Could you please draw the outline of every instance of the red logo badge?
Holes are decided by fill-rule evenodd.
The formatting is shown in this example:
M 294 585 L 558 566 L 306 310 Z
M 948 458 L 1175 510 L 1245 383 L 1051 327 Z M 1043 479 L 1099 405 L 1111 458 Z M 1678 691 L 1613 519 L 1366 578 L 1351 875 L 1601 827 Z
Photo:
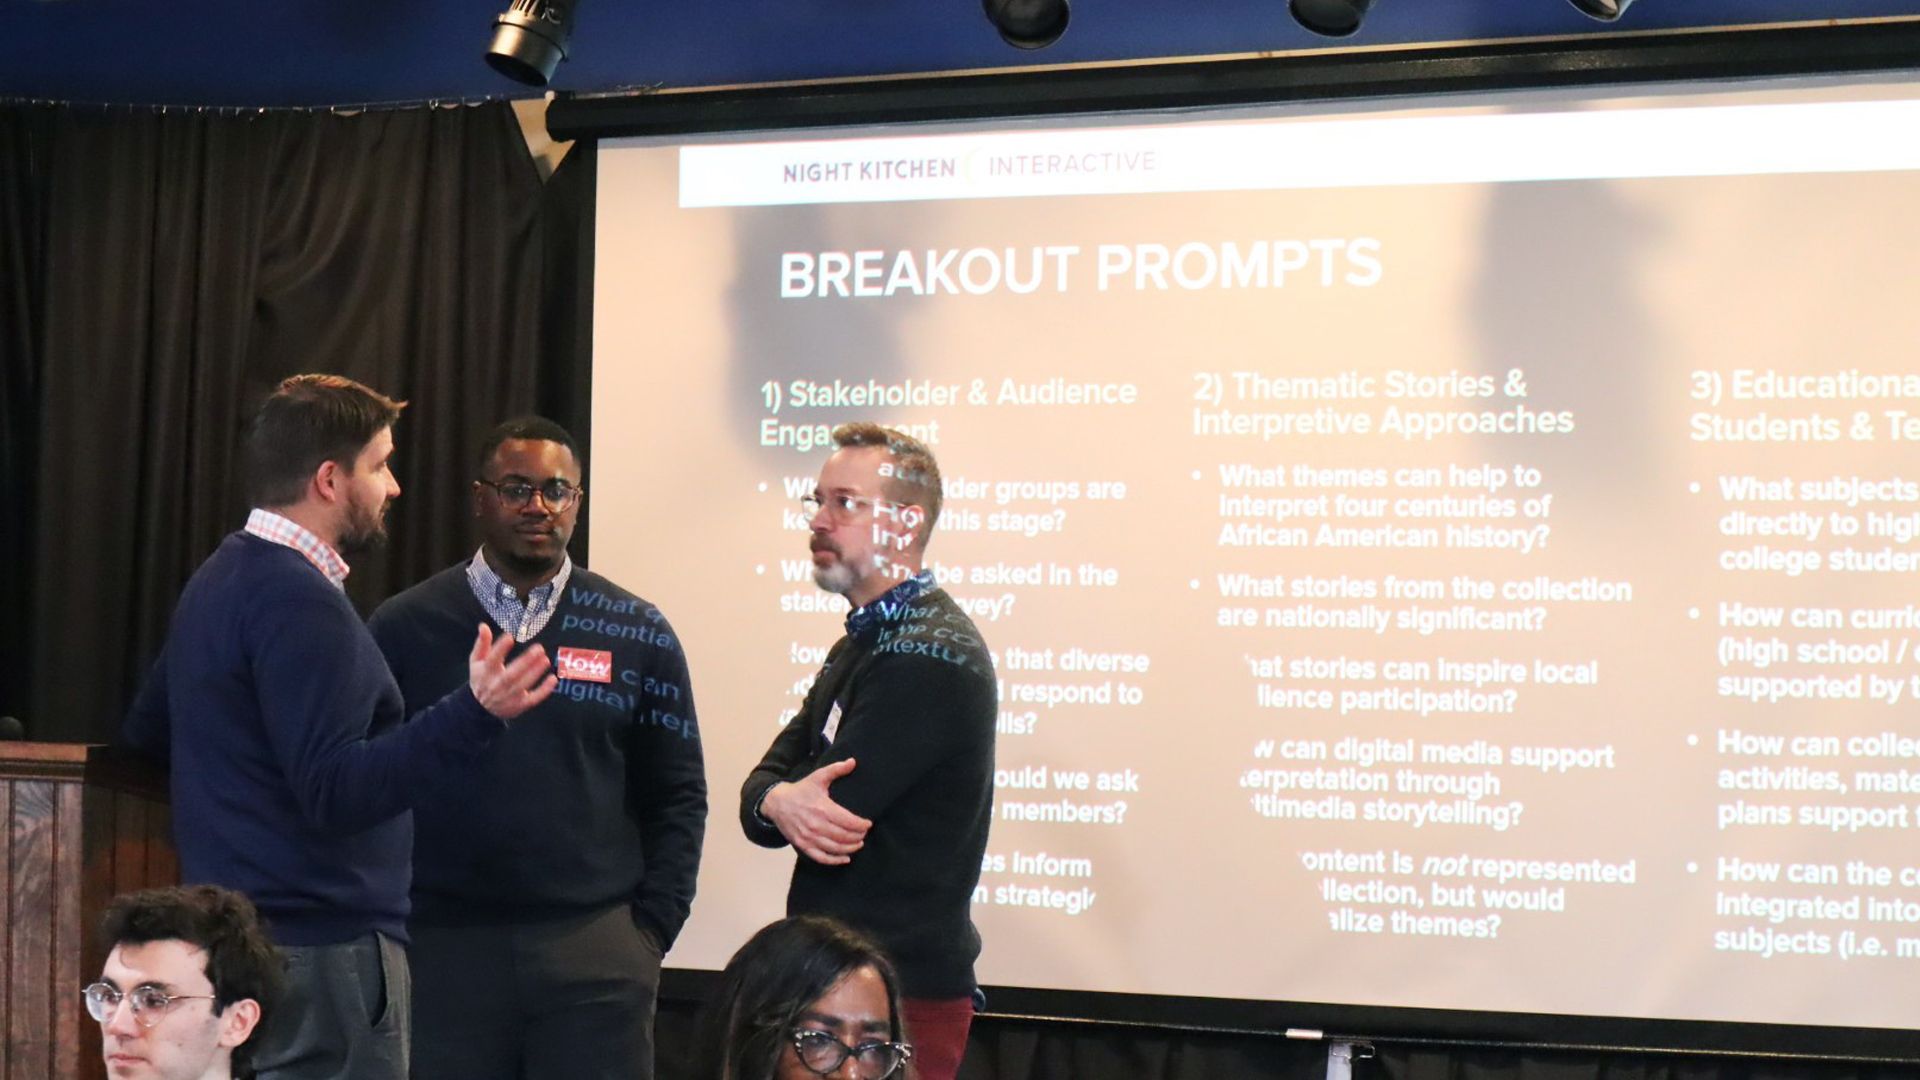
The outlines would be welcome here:
M 612 675 L 612 656 L 610 651 L 560 647 L 557 654 L 557 676 L 562 679 L 603 683 L 610 683 Z

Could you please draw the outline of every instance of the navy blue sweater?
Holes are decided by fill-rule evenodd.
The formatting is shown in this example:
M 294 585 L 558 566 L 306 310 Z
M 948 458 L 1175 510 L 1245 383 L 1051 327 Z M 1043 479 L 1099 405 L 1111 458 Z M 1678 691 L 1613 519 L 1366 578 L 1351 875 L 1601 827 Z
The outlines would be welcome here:
M 540 921 L 626 901 L 663 948 L 670 946 L 687 918 L 694 892 L 707 808 L 703 758 L 686 663 L 672 628 L 656 608 L 577 564 L 547 624 L 533 641 L 557 660 L 561 649 L 583 650 L 606 661 L 606 668 L 586 679 L 563 679 L 553 695 L 521 717 L 494 747 L 463 767 L 445 796 L 416 804 L 415 922 L 444 924 Z M 473 593 L 462 562 L 382 604 L 369 624 L 410 706 L 436 700 L 463 680 L 475 624 L 491 620 Z
M 125 735 L 134 746 L 169 761 L 174 832 L 184 882 L 220 884 L 247 894 L 266 917 L 274 940 L 286 945 L 332 944 L 377 930 L 404 940 L 409 901 L 412 824 L 409 807 L 436 780 L 489 745 L 505 729 L 462 685 L 405 726 L 401 695 L 372 637 L 346 597 L 297 551 L 242 532 L 231 534 L 196 572 L 181 595 L 166 643 L 126 720 Z

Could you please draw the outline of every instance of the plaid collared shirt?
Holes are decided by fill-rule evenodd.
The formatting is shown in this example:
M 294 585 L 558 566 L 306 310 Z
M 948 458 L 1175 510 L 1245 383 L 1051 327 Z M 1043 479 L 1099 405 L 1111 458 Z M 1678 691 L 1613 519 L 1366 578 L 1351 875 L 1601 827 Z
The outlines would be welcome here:
M 548 622 L 570 576 L 572 568 L 570 556 L 564 556 L 561 568 L 550 582 L 530 590 L 526 602 L 522 603 L 512 586 L 500 579 L 487 563 L 482 548 L 468 564 L 467 576 L 472 592 L 494 622 L 520 642 L 526 642 L 538 635 Z
M 336 587 L 342 588 L 351 568 L 332 547 L 305 528 L 279 514 L 260 508 L 253 508 L 244 527 L 245 531 L 266 540 L 292 548 L 302 554 Z

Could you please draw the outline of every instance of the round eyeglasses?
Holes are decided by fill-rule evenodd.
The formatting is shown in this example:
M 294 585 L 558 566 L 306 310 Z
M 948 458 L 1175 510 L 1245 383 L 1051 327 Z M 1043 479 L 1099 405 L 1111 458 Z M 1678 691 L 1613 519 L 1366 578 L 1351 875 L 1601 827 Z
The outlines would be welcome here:
M 537 492 L 548 509 L 555 513 L 565 512 L 584 492 L 584 488 L 555 477 L 537 485 L 521 480 L 510 480 L 499 482 L 477 479 L 476 483 L 492 488 L 505 508 L 518 510 L 528 505 Z
M 154 986 L 140 986 L 124 993 L 108 983 L 95 983 L 84 988 L 83 994 L 88 1012 L 93 1019 L 104 1024 L 110 1021 L 124 998 L 132 1008 L 135 1021 L 143 1028 L 152 1028 L 159 1024 L 168 1010 L 177 1002 L 189 1000 L 216 1000 L 214 995 L 171 995 Z
M 797 1058 L 804 1067 L 818 1076 L 828 1076 L 840 1068 L 850 1057 L 854 1063 L 857 1076 L 862 1080 L 879 1080 L 892 1074 L 912 1056 L 913 1050 L 910 1044 L 887 1041 L 869 1041 L 850 1046 L 826 1031 L 807 1028 L 794 1029 L 791 1035 Z

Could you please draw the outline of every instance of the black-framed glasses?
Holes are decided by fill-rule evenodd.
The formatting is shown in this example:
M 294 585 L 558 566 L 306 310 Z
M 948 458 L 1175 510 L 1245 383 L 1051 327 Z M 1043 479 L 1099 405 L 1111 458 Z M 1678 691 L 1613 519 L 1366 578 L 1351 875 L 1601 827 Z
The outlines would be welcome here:
M 475 482 L 492 488 L 503 505 L 509 509 L 520 509 L 526 507 L 537 492 L 549 509 L 556 513 L 566 511 L 584 492 L 584 487 L 574 485 L 564 479 L 554 478 L 537 485 L 522 480 L 492 481 L 480 478 Z
M 130 1004 L 136 1022 L 143 1028 L 152 1028 L 159 1024 L 168 1010 L 177 1002 L 189 1000 L 215 1000 L 215 995 L 187 995 L 169 994 L 155 986 L 140 986 L 124 993 L 110 984 L 102 982 L 84 987 L 83 994 L 89 1014 L 94 1020 L 104 1024 L 110 1021 L 123 998 Z
M 895 505 L 887 500 L 844 494 L 823 495 L 817 491 L 802 497 L 799 502 L 808 519 L 816 516 L 823 507 L 827 509 L 831 517 L 838 521 L 847 521 L 855 517 L 863 508 Z
M 879 1040 L 862 1042 L 851 1047 L 827 1031 L 809 1028 L 796 1028 L 791 1035 L 797 1058 L 804 1067 L 819 1076 L 827 1076 L 840 1068 L 845 1061 L 852 1058 L 860 1080 L 879 1080 L 892 1074 L 913 1055 L 911 1044 Z

